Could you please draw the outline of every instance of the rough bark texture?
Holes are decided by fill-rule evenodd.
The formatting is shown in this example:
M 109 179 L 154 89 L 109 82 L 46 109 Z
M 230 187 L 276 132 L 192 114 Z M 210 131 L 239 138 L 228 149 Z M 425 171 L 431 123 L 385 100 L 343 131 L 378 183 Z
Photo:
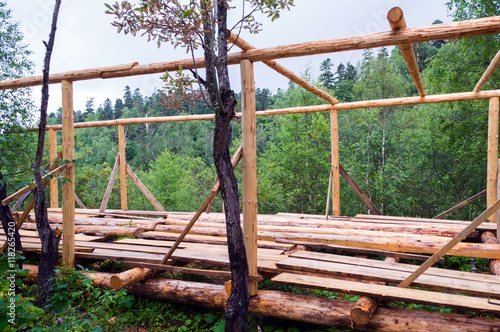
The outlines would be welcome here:
M 205 85 L 207 89 L 211 103 L 215 111 L 215 125 L 213 147 L 213 156 L 217 174 L 220 181 L 221 195 L 224 202 L 226 222 L 228 249 L 232 278 L 231 276 L 232 291 L 228 299 L 225 313 L 226 323 L 225 331 L 246 331 L 249 300 L 248 287 L 248 267 L 242 230 L 240 224 L 240 213 L 238 187 L 230 157 L 229 148 L 231 133 L 230 121 L 235 115 L 234 109 L 237 103 L 235 95 L 230 86 L 227 62 L 227 4 L 225 0 L 217 0 L 216 17 L 208 16 L 204 26 L 205 34 L 204 44 L 206 64 L 206 80 Z M 214 53 L 216 26 L 218 31 L 217 42 L 218 56 Z
M 43 74 L 42 99 L 38 141 L 34 167 L 34 172 L 36 187 L 34 190 L 36 223 L 42 246 L 41 261 L 38 273 L 37 298 L 36 305 L 43 307 L 46 306 L 51 296 L 51 290 L 54 282 L 55 270 L 59 255 L 58 249 L 61 233 L 51 229 L 48 220 L 46 199 L 41 172 L 41 167 L 45 137 L 46 120 L 49 95 L 49 81 L 50 61 L 55 37 L 57 21 L 61 0 L 56 0 L 53 16 L 49 41 L 46 45 L 46 51 Z
M 488 244 L 498 244 L 498 242 L 496 236 L 491 232 L 483 232 L 481 235 L 482 242 Z M 490 269 L 492 274 L 500 276 L 500 260 L 492 259 L 489 261 Z
M 14 247 L 11 246 L 9 241 L 9 245 L 7 248 L 7 255 L 13 255 L 11 250 L 15 250 L 16 253 L 22 251 L 22 245 L 20 236 L 17 224 L 14 219 L 9 206 L 4 206 L 0 203 L 0 219 L 4 232 L 6 235 L 8 240 L 11 239 L 11 232 L 14 231 L 13 237 L 15 242 L 14 243 Z M 0 170 L 0 201 L 7 197 L 6 184 L 2 173 Z M 18 262 L 20 270 L 22 268 L 22 260 L 19 260 Z

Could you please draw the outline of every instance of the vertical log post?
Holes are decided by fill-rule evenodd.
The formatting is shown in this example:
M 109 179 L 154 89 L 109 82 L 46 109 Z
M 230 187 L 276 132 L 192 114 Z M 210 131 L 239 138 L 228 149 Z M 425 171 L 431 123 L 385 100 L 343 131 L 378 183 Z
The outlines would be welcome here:
M 57 157 L 57 131 L 54 129 L 49 129 L 49 153 L 50 165 L 53 166 L 54 162 Z M 58 185 L 57 178 L 55 177 L 50 180 L 50 208 L 58 208 Z
M 338 121 L 338 111 L 333 109 L 330 113 L 331 123 L 331 138 L 332 170 L 332 208 L 333 216 L 340 216 L 340 181 L 339 158 L 339 144 Z
M 488 144 L 487 186 L 487 207 L 490 207 L 497 199 L 497 183 L 498 161 L 498 154 L 499 110 L 499 97 L 494 97 L 489 99 L 489 111 L 488 134 Z M 496 222 L 497 219 L 496 212 L 487 219 L 491 222 Z
M 65 182 L 63 186 L 63 202 L 62 206 L 63 218 L 63 261 L 70 267 L 74 267 L 75 253 L 75 228 L 74 224 L 75 212 L 75 185 L 74 187 L 75 171 L 74 164 L 70 163 L 64 170 L 64 176 L 70 180 Z M 74 130 L 73 107 L 73 85 L 71 81 L 62 80 L 62 146 L 63 150 L 62 159 L 68 161 L 74 160 Z
M 257 181 L 256 158 L 256 135 L 255 92 L 253 63 L 248 60 L 242 60 L 240 64 L 242 85 L 242 139 L 243 157 L 242 161 L 243 179 L 242 185 L 243 199 L 243 231 L 250 276 L 257 276 Z M 249 284 L 249 294 L 252 296 L 257 294 L 257 281 L 250 279 Z
M 126 177 L 126 169 L 125 146 L 125 142 L 124 125 L 118 125 L 119 146 L 120 174 L 120 182 L 121 204 L 121 210 L 127 210 L 127 200 Z

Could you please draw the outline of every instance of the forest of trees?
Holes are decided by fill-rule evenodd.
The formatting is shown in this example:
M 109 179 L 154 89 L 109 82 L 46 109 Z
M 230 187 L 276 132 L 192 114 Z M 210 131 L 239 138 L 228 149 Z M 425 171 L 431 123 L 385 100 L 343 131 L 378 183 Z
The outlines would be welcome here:
M 488 101 L 466 102 L 339 111 L 340 163 L 383 214 L 399 216 L 432 217 L 486 188 L 486 173 Z M 330 170 L 330 127 L 329 112 L 304 114 L 257 117 L 258 196 L 260 213 L 270 214 L 280 212 L 324 214 Z M 189 122 L 132 125 L 126 127 L 127 162 L 167 211 L 196 211 L 210 191 L 215 178 L 212 156 L 213 121 L 193 121 Z M 313 68 L 306 67 L 302 74 L 304 78 L 329 92 L 342 102 L 418 95 L 399 50 L 396 46 L 391 50 L 384 48 L 365 51 L 361 62 L 335 64 L 329 59 L 314 65 L 321 72 L 317 78 L 312 75 Z M 428 94 L 471 91 L 498 49 L 498 35 L 415 44 L 414 49 Z M 76 154 L 80 161 L 76 170 L 76 193 L 88 208 L 98 208 L 111 173 L 118 144 L 117 129 L 113 127 L 79 129 L 75 131 Z M 140 90 L 125 86 L 123 97 L 113 101 L 109 99 L 97 106 L 91 98 L 83 110 L 75 110 L 75 122 L 128 118 L 211 113 L 203 102 L 172 109 L 163 104 L 160 90 L 149 96 L 143 96 Z M 287 88 L 273 93 L 264 86 L 256 89 L 257 110 L 321 104 L 326 103 L 291 82 Z M 448 3 L 455 19 L 467 19 L 500 14 L 496 6 L 468 6 L 461 1 L 455 0 Z M 367 209 L 345 181 L 341 180 L 341 215 L 367 214 Z M 484 197 L 452 214 L 451 218 L 471 220 L 486 208 Z M 129 209 L 154 209 L 130 180 L 128 187 Z M 29 180 L 19 165 L 12 168 L 8 187 L 11 192 Z M 240 122 L 237 118 L 233 123 L 232 152 L 242 140 Z M 35 145 L 35 137 L 26 134 L 25 142 L 23 158 L 30 155 Z M 119 184 L 117 180 L 108 208 L 119 208 Z M 61 123 L 61 110 L 48 116 L 48 125 Z M 496 88 L 500 78 L 496 73 L 485 89 Z M 222 211 L 220 199 L 214 203 L 212 211 Z

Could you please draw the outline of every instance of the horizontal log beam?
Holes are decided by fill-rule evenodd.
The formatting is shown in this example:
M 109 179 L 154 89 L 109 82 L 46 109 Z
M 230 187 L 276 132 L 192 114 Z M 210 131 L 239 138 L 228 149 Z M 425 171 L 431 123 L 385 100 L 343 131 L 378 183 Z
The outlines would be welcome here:
M 333 105 L 322 105 L 298 107 L 260 111 L 256 112 L 256 116 L 262 116 L 306 113 L 323 112 L 335 110 L 349 110 L 382 107 L 412 105 L 438 103 L 462 101 L 481 100 L 488 99 L 492 97 L 500 97 L 500 90 L 490 90 L 478 92 L 466 92 L 438 95 L 430 95 L 423 97 L 406 97 L 354 102 L 340 103 Z M 80 122 L 74 124 L 74 128 L 81 128 L 104 127 L 122 125 L 128 125 L 144 123 L 157 123 L 208 120 L 214 120 L 214 114 L 206 114 L 204 115 L 167 116 L 161 117 L 131 118 L 90 122 Z M 52 126 L 47 126 L 47 130 L 53 129 L 58 130 L 62 129 L 62 125 L 54 125 Z M 241 113 L 236 113 L 235 118 L 241 118 Z
M 243 58 L 254 62 L 277 59 L 356 50 L 391 46 L 400 44 L 417 43 L 437 40 L 461 38 L 500 33 L 500 16 L 495 16 L 471 20 L 411 28 L 347 37 L 312 42 L 308 42 L 267 48 L 250 50 L 243 52 L 232 53 L 228 55 L 228 65 L 239 64 Z M 161 73 L 167 71 L 177 71 L 179 67 L 188 68 L 194 68 L 195 61 L 197 68 L 203 68 L 205 64 L 204 58 L 197 58 L 166 62 L 141 65 L 133 65 L 131 69 L 116 70 L 112 67 L 106 67 L 90 70 L 76 71 L 60 74 L 50 75 L 49 83 L 59 83 L 63 80 L 74 81 L 101 78 L 112 78 Z M 39 76 L 0 82 L 0 90 L 39 85 L 43 84 L 40 76 Z

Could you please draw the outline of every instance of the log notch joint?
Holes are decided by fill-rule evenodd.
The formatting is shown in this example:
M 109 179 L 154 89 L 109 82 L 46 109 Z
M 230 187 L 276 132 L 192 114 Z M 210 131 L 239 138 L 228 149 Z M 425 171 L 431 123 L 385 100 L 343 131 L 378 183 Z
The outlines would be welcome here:
M 425 90 L 418 66 L 414 51 L 413 50 L 413 44 L 409 43 L 402 44 L 397 44 L 400 50 L 404 59 L 410 74 L 421 96 L 422 97 L 426 96 Z M 387 18 L 392 30 L 396 31 L 407 28 L 403 13 L 400 7 L 393 7 L 388 13 Z

